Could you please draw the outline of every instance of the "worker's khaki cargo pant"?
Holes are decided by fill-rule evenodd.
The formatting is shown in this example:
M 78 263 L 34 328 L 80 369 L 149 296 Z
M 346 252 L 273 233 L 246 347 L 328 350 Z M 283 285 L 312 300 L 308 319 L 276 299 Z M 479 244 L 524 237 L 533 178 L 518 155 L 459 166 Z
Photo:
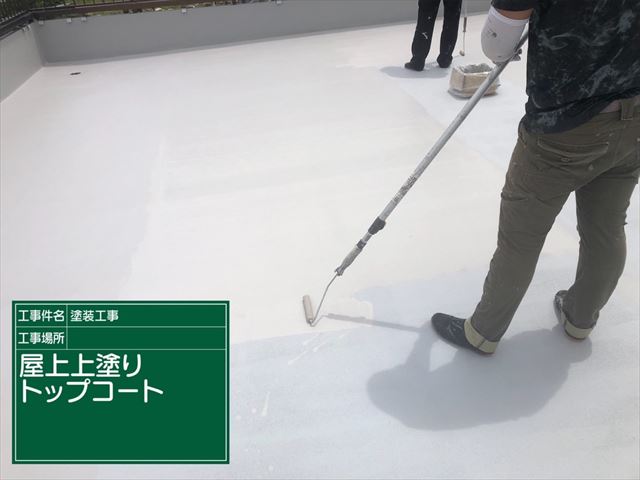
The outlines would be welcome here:
M 520 125 L 518 141 L 513 153 L 502 192 L 497 249 L 494 254 L 484 286 L 483 296 L 474 313 L 465 323 L 465 334 L 471 343 L 485 352 L 493 352 L 507 329 L 532 279 L 538 258 L 547 234 L 571 192 L 575 191 L 580 248 L 576 278 L 565 299 L 564 308 L 571 334 L 579 338 L 586 338 L 596 324 L 600 310 L 609 299 L 623 270 L 626 254 L 625 222 L 627 209 L 640 173 L 640 106 L 634 107 L 633 99 L 622 101 L 621 111 L 600 114 L 590 121 L 572 130 L 556 134 L 530 134 Z

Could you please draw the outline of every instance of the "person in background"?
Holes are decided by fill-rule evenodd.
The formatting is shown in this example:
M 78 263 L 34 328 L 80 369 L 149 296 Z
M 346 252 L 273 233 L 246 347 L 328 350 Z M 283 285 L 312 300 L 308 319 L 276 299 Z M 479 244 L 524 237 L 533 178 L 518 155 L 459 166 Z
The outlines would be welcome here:
M 494 0 L 482 34 L 482 46 L 486 55 L 498 64 L 512 57 L 525 26 L 528 22 L 527 95 L 526 113 L 519 126 L 517 143 L 513 152 L 502 191 L 497 246 L 484 285 L 482 297 L 473 314 L 467 320 L 438 312 L 432 318 L 432 325 L 440 336 L 458 346 L 483 354 L 493 353 L 508 327 L 532 279 L 546 236 L 570 194 L 575 191 L 578 230 L 580 241 L 577 269 L 573 285 L 556 293 L 553 304 L 558 318 L 567 335 L 577 340 L 586 339 L 596 326 L 600 313 L 612 294 L 622 273 L 626 257 L 625 223 L 627 210 L 640 174 L 640 0 Z
M 425 61 L 429 53 L 440 0 L 418 0 L 418 19 L 411 49 L 413 58 L 405 64 L 405 68 L 421 72 L 424 68 Z M 440 53 L 436 60 L 441 68 L 448 68 L 451 64 L 457 39 L 462 0 L 443 0 L 444 10 L 443 28 L 440 41 Z

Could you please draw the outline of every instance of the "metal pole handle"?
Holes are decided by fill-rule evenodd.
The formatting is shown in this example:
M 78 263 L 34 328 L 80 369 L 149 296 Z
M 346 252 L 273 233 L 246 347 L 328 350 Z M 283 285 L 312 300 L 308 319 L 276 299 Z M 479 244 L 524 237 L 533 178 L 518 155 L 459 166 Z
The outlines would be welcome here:
M 495 66 L 475 93 L 467 102 L 452 122 L 442 134 L 395 195 L 388 203 L 356 245 L 345 258 L 339 267 L 334 270 L 340 277 L 359 255 L 367 244 L 370 238 L 386 226 L 386 220 L 417 181 L 451 137 L 484 95 L 488 89 L 511 61 L 517 57 L 528 37 L 528 28 L 518 43 L 513 53 L 509 59 Z

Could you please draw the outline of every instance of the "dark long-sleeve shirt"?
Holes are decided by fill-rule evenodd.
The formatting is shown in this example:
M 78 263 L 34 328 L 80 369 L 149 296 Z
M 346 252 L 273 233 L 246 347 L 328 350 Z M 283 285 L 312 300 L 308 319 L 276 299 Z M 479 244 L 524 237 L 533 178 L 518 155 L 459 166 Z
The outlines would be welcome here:
M 492 0 L 495 8 L 515 11 L 533 8 L 529 31 L 527 69 L 527 93 L 529 97 L 523 122 L 528 131 L 535 133 L 555 133 L 575 128 L 593 117 L 614 100 L 640 95 L 640 0 Z

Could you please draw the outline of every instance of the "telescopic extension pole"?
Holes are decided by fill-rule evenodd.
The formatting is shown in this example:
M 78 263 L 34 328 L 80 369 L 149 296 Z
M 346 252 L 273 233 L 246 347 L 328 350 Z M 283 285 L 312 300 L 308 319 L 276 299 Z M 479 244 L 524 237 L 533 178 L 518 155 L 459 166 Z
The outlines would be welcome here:
M 463 43 L 462 50 L 459 52 L 461 56 L 465 56 L 466 52 L 466 36 L 468 19 L 467 10 L 467 4 L 468 0 L 463 0 L 464 4 L 464 10 L 463 31 Z
M 304 295 L 303 300 L 303 306 L 307 323 L 312 326 L 317 325 L 319 312 L 328 290 L 335 279 L 343 274 L 364 249 L 371 237 L 377 233 L 385 227 L 387 219 L 431 163 L 483 96 L 488 89 L 511 61 L 518 56 L 528 36 L 528 30 L 526 30 L 510 58 L 506 61 L 496 65 L 475 93 L 467 102 L 452 122 L 447 128 L 394 196 L 376 218 L 363 236 L 335 270 L 335 274 L 326 287 L 317 309 L 314 314 L 309 295 Z

